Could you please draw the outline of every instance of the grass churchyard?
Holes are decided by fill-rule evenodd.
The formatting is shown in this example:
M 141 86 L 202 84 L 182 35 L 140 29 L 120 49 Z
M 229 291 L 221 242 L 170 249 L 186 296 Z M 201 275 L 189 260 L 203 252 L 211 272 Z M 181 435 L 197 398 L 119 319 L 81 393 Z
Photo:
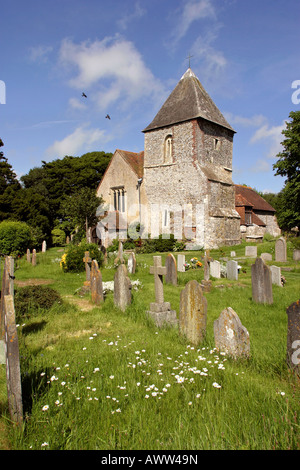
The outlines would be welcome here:
M 24 420 L 22 426 L 15 426 L 10 421 L 7 401 L 5 364 L 0 365 L 0 449 L 123 450 L 283 449 L 299 450 L 300 389 L 299 378 L 287 360 L 288 308 L 300 299 L 300 263 L 293 256 L 291 244 L 287 242 L 286 261 L 276 261 L 274 240 L 256 245 L 258 253 L 246 255 L 245 242 L 235 247 L 209 251 L 209 264 L 201 251 L 183 251 L 185 269 L 178 265 L 178 253 L 173 253 L 174 261 L 167 253 L 135 254 L 133 270 L 131 254 L 122 252 L 127 272 L 120 274 L 113 255 L 101 267 L 95 264 L 89 282 L 85 271 L 78 273 L 63 272 L 60 264 L 64 248 L 54 248 L 36 254 L 36 264 L 28 263 L 25 256 L 15 263 L 15 308 L 17 317 Z M 41 291 L 47 287 L 59 294 L 52 306 L 37 307 L 28 303 L 26 312 L 18 313 L 18 297 L 29 285 Z M 155 323 L 155 316 L 146 313 L 150 311 L 157 314 L 166 311 L 176 312 L 178 321 L 162 326 Z M 161 267 L 172 265 L 172 276 L 167 275 L 167 269 L 159 268 L 160 277 L 155 280 L 153 256 L 161 255 Z M 235 338 L 234 352 L 222 350 L 224 336 L 219 338 L 225 328 L 229 339 Z M 272 281 L 271 268 L 274 264 L 281 269 L 281 285 Z M 93 296 L 86 283 L 96 284 L 100 278 L 102 284 L 97 297 Z M 201 334 L 194 334 L 198 324 L 194 317 L 200 314 Z M 299 305 L 295 304 L 292 314 L 299 319 Z M 300 362 L 300 355 L 295 349 L 294 358 Z M 256 277 L 264 290 L 262 298 Z M 253 267 L 257 258 L 268 253 Z M 224 275 L 228 261 L 229 277 Z M 118 291 L 114 292 L 114 283 L 118 282 Z M 208 263 L 212 269 L 209 275 L 207 270 Z M 191 340 L 187 335 L 192 328 Z M 130 257 L 130 270 L 127 263 Z

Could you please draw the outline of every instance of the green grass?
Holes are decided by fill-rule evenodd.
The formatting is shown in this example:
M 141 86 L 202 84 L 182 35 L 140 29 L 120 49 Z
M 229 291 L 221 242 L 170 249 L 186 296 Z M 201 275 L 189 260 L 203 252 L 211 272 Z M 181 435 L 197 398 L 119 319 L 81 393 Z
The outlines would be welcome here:
M 213 280 L 213 290 L 205 295 L 208 303 L 207 335 L 202 344 L 195 346 L 179 335 L 176 329 L 157 329 L 144 313 L 154 299 L 154 278 L 149 273 L 149 266 L 153 264 L 153 254 L 137 256 L 137 273 L 130 276 L 132 280 L 139 279 L 142 284 L 138 291 L 133 291 L 133 304 L 123 313 L 114 306 L 112 294 L 108 294 L 103 306 L 84 311 L 67 300 L 48 311 L 40 311 L 19 325 L 19 339 L 25 421 L 21 430 L 10 424 L 5 391 L 5 367 L 0 365 L 0 426 L 4 427 L 8 436 L 0 448 L 23 449 L 70 449 L 143 450 L 247 449 L 299 449 L 299 427 L 300 403 L 299 382 L 286 366 L 287 306 L 300 298 L 299 284 L 300 270 L 289 254 L 288 266 L 293 270 L 284 272 L 287 282 L 284 288 L 273 286 L 274 305 L 258 305 L 251 301 L 251 259 L 240 260 L 243 270 L 237 282 L 225 279 Z M 220 354 L 214 349 L 213 323 L 223 309 L 229 306 L 233 308 L 250 334 L 251 354 L 249 359 L 235 361 Z M 44 279 L 65 298 L 73 294 L 84 283 L 85 274 L 62 273 L 58 261 L 62 253 L 53 248 L 45 254 L 38 254 L 38 265 L 34 268 L 22 259 L 15 271 L 16 280 Z M 203 280 L 203 268 L 178 274 L 178 287 L 164 286 L 165 300 L 170 301 L 172 308 L 179 312 L 179 293 L 189 279 Z M 234 249 L 238 255 L 244 255 L 244 245 L 210 252 L 216 259 Z M 104 281 L 112 280 L 115 272 L 112 266 L 101 269 Z M 259 253 L 266 251 L 274 252 L 274 242 L 258 245 Z M 193 256 L 200 258 L 200 252 L 185 252 L 187 262 Z M 167 254 L 162 254 L 163 264 Z

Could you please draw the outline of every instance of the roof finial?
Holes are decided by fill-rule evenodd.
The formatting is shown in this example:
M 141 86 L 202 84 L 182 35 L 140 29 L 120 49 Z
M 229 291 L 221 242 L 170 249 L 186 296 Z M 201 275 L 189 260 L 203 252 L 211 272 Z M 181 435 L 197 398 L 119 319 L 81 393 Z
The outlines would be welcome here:
M 189 56 L 185 59 L 187 60 L 188 58 L 189 62 L 189 69 L 190 67 L 190 60 L 193 56 L 192 57 L 189 53 Z

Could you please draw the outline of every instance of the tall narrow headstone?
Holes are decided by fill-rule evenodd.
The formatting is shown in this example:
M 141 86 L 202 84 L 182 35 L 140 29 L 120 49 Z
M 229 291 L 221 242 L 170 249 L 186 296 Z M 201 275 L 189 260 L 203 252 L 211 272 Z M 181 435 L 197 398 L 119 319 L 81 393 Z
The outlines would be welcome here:
M 177 268 L 178 272 L 185 272 L 185 255 L 179 254 L 178 253 L 177 260 Z
M 32 254 L 32 266 L 36 266 L 36 249 L 33 249 Z
M 300 259 L 300 249 L 295 249 L 293 252 L 293 260 L 295 261 L 299 261 Z
M 86 277 L 86 281 L 84 283 L 85 286 L 89 286 L 90 284 L 90 267 L 89 263 L 93 262 L 92 261 L 91 257 L 90 259 L 90 255 L 89 251 L 86 251 L 84 256 L 83 261 L 85 264 Z
M 128 267 L 128 272 L 131 274 L 135 274 L 136 268 L 136 260 L 134 252 L 131 252 L 129 255 L 127 269 Z
M 98 266 L 98 262 L 95 260 L 92 261 L 91 272 L 91 297 L 93 302 L 97 305 L 101 304 L 104 300 L 103 295 L 103 289 L 102 276 Z
M 282 262 L 286 262 L 287 260 L 287 253 L 286 240 L 282 237 L 281 237 L 276 241 L 275 246 L 275 261 Z
M 166 258 L 165 264 L 166 268 L 166 273 L 165 280 L 166 284 L 172 284 L 177 287 L 177 265 L 176 260 L 173 254 L 171 252 Z
M 250 340 L 248 331 L 242 324 L 236 312 L 230 307 L 222 311 L 218 319 L 214 321 L 214 329 L 215 345 L 216 349 L 229 355 L 236 359 L 236 358 L 249 356 L 250 350 Z
M 271 271 L 272 283 L 273 284 L 282 287 L 281 276 L 281 268 L 277 266 L 274 265 L 270 266 Z
M 203 294 L 200 284 L 195 280 L 191 280 L 186 284 L 185 288 L 181 291 L 180 298 L 179 327 L 180 333 L 186 336 L 189 341 L 196 345 L 198 345 L 204 338 L 206 333 L 207 313 L 207 301 Z
M 119 239 L 118 252 L 116 259 L 115 257 L 114 264 L 116 265 L 120 262 L 122 264 L 124 263 L 123 252 L 123 242 L 120 240 Z
M 220 278 L 221 276 L 220 262 L 216 260 L 210 262 L 210 275 L 215 278 Z
M 300 376 L 300 299 L 290 305 L 286 310 L 288 317 L 287 345 L 287 363 L 290 368 Z
M 31 256 L 30 249 L 27 249 L 27 253 L 26 254 L 27 258 L 27 262 L 30 263 L 31 263 Z
M 114 278 L 114 301 L 115 305 L 123 311 L 125 311 L 126 307 L 131 304 L 132 298 L 131 287 L 131 283 L 127 271 L 125 264 L 120 264 L 117 269 Z
M 227 278 L 231 280 L 238 280 L 238 262 L 234 260 L 230 260 L 228 261 L 227 262 Z
M 46 247 L 47 247 L 45 239 L 42 243 L 42 251 L 43 253 L 46 252 Z
M 271 269 L 265 264 L 262 258 L 257 258 L 255 262 L 251 267 L 252 294 L 252 300 L 255 302 L 260 303 L 273 304 L 272 283 Z

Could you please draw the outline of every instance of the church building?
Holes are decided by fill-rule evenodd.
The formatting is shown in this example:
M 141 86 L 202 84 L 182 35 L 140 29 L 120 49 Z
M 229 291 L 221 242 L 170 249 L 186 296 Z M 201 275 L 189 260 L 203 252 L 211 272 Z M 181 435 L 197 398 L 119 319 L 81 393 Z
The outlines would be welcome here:
M 113 231 L 126 238 L 126 227 L 140 222 L 143 229 L 143 238 L 156 237 L 160 234 L 173 234 L 177 240 L 185 240 L 188 244 L 208 249 L 224 245 L 234 245 L 240 243 L 240 216 L 235 207 L 235 186 L 232 180 L 232 150 L 235 131 L 229 124 L 209 96 L 192 70 L 188 68 L 153 120 L 144 130 L 144 152 L 135 153 L 117 149 L 97 189 L 97 195 L 104 199 L 104 217 L 98 225 L 102 244 L 107 245 Z

